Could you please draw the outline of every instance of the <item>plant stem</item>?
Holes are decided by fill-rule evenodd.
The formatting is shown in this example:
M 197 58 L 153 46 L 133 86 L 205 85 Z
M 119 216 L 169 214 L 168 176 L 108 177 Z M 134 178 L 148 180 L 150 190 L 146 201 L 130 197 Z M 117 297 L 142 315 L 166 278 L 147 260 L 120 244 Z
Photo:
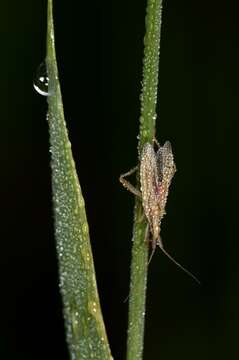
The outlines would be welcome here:
M 56 59 L 52 8 L 52 0 L 48 0 L 47 56 L 46 61 L 49 80 L 48 99 L 48 117 L 51 151 L 52 184 L 55 230 L 58 258 L 61 291 L 67 339 L 71 360 L 86 360 L 90 359 L 103 360 L 112 360 L 102 315 L 98 294 L 92 253 L 90 243 L 89 232 L 85 209 L 85 205 L 75 167 L 65 121 Z
M 141 360 L 143 355 L 144 333 L 145 311 L 147 280 L 148 256 L 148 244 L 145 240 L 146 229 L 147 225 L 145 220 L 142 220 L 143 216 L 143 211 L 141 201 L 136 198 L 134 214 L 133 241 L 131 268 L 131 277 L 130 284 L 129 307 L 128 333 L 127 354 L 127 360 Z M 147 142 L 152 142 L 155 135 L 156 109 L 157 100 L 158 80 L 159 56 L 160 42 L 161 20 L 162 0 L 148 0 L 146 12 L 146 32 L 144 40 L 143 80 L 141 99 L 140 129 L 138 151 L 139 149 L 139 158 L 143 145 Z M 137 176 L 137 184 L 139 189 L 139 173 Z

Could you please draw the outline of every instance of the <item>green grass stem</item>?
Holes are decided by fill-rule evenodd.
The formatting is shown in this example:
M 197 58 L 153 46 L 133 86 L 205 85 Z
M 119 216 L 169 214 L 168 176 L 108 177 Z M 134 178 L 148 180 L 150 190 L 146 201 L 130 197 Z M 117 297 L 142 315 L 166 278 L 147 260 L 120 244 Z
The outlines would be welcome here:
M 131 266 L 131 277 L 130 284 L 129 307 L 128 332 L 127 355 L 127 360 L 141 360 L 143 355 L 144 335 L 145 312 L 148 260 L 148 245 L 145 240 L 146 222 L 143 218 L 143 212 L 141 200 L 136 199 L 133 231 L 133 242 Z M 139 153 L 139 158 L 143 145 L 147 142 L 152 142 L 155 135 L 156 109 L 157 100 L 158 80 L 160 40 L 162 0 L 148 0 L 146 12 L 146 32 L 144 40 L 143 80 L 141 99 L 141 109 L 140 124 L 139 143 L 138 147 Z M 139 189 L 139 177 L 137 174 L 137 185 Z
M 101 311 L 97 288 L 87 220 L 85 209 L 85 205 L 75 167 L 65 121 L 56 60 L 52 6 L 52 0 L 48 0 L 47 56 L 46 61 L 49 80 L 48 113 L 48 118 L 50 137 L 53 201 L 57 250 L 59 267 L 60 287 L 62 298 L 68 346 L 71 360 L 87 360 L 91 359 L 102 360 L 112 359 Z

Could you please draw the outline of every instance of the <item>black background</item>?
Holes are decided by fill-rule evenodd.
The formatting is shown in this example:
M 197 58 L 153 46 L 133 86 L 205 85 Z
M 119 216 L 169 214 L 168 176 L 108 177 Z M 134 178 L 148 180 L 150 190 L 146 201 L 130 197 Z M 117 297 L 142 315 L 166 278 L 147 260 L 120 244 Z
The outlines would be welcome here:
M 169 0 L 164 3 L 160 64 L 160 94 L 158 110 L 157 137 L 160 142 L 171 140 L 178 170 L 173 181 L 167 207 L 167 213 L 162 225 L 162 235 L 166 249 L 180 262 L 202 280 L 201 288 L 172 263 L 158 249 L 149 268 L 145 345 L 145 359 L 234 359 L 238 357 L 238 320 L 239 273 L 238 256 L 238 164 L 239 42 L 238 5 L 231 2 L 214 1 L 202 2 Z M 80 180 L 85 198 L 102 308 L 114 359 L 125 359 L 127 317 L 127 305 L 123 302 L 128 293 L 132 225 L 133 197 L 119 186 L 118 175 L 136 164 L 140 84 L 141 79 L 145 1 L 95 2 L 55 1 L 56 46 L 66 118 Z M 47 123 L 45 119 L 47 100 L 33 91 L 32 83 L 35 71 L 45 56 L 46 0 L 2 2 L 0 9 L 1 65 L 0 99 L 1 219 L 0 236 L 1 240 L 0 269 L 1 278 L 0 359 L 68 359 L 65 342 L 58 283 L 52 215 Z

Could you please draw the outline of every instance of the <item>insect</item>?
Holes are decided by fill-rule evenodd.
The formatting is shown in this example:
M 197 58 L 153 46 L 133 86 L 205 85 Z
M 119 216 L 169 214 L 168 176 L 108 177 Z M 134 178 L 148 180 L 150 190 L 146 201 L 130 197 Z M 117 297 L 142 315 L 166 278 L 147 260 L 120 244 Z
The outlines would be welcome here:
M 137 171 L 138 166 L 135 167 L 128 172 L 120 176 L 120 181 L 124 187 L 125 187 L 135 195 L 141 198 L 145 216 L 148 222 L 146 232 L 146 239 L 151 240 L 152 250 L 149 261 L 150 262 L 157 246 L 158 245 L 165 255 L 198 283 L 200 284 L 200 281 L 192 274 L 175 260 L 164 248 L 160 234 L 162 218 L 166 214 L 165 209 L 170 185 L 173 177 L 176 171 L 172 149 L 170 142 L 166 141 L 162 147 L 155 138 L 153 143 L 155 144 L 146 143 L 143 147 L 140 159 L 139 169 L 140 179 L 140 190 L 137 189 L 129 182 L 125 178 Z M 156 152 L 154 145 L 157 147 Z

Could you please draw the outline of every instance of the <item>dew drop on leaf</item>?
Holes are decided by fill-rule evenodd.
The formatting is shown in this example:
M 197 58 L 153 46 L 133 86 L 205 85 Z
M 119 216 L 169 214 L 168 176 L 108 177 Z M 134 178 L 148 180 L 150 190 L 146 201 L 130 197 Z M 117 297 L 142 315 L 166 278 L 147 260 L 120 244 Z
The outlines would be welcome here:
M 47 73 L 45 61 L 43 61 L 39 66 L 37 70 L 34 78 L 33 85 L 34 89 L 41 95 L 44 96 L 48 96 L 49 94 L 48 88 L 49 82 L 49 78 Z

